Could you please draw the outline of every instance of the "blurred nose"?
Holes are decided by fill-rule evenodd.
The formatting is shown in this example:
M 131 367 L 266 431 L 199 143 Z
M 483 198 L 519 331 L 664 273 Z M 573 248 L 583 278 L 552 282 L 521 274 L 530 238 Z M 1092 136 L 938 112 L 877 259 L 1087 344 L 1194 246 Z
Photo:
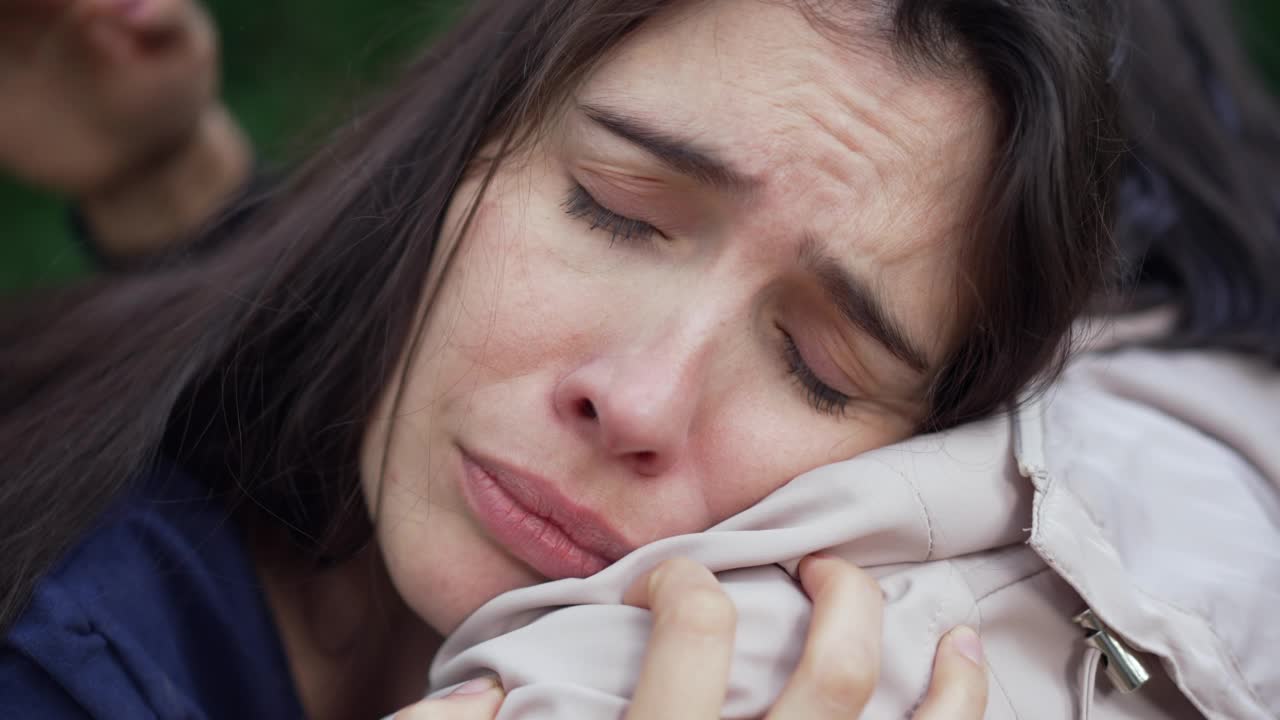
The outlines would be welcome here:
M 624 354 L 603 355 L 591 358 L 561 380 L 556 388 L 554 401 L 557 415 L 598 450 L 623 462 L 641 476 L 659 476 L 679 463 L 688 450 L 693 417 L 703 392 L 698 343 L 681 342 L 674 334 L 640 348 L 632 347 Z

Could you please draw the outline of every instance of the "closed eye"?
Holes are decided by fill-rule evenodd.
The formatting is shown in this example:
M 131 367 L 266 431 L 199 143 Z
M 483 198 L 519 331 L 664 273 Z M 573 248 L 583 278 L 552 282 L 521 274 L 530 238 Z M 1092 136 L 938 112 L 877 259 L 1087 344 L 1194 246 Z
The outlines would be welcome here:
M 650 244 L 658 237 L 666 237 L 650 223 L 621 215 L 606 208 L 595 199 L 581 184 L 574 182 L 563 205 L 564 211 L 571 217 L 585 221 L 592 230 L 601 230 L 609 234 L 611 244 L 621 241 L 626 244 Z
M 789 373 L 804 391 L 810 405 L 820 413 L 837 417 L 842 417 L 852 401 L 850 396 L 831 387 L 821 380 L 804 359 L 802 354 L 791 335 L 783 331 L 783 350 Z
M 562 206 L 567 215 L 586 222 L 591 230 L 601 230 L 609 234 L 611 245 L 620 241 L 629 244 L 652 244 L 656 238 L 667 237 L 652 224 L 622 215 L 606 208 L 589 193 L 581 184 L 574 181 Z M 820 413 L 837 417 L 842 417 L 854 399 L 831 387 L 821 380 L 808 364 L 790 334 L 783 331 L 783 353 L 788 372 L 805 393 L 809 404 Z

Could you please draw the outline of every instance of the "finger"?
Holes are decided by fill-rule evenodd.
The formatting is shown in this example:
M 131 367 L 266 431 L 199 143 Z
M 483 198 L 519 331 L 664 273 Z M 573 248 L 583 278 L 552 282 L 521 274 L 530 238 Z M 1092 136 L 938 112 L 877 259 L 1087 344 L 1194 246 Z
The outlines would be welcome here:
M 873 577 L 849 563 L 823 553 L 805 557 L 798 568 L 802 584 L 815 605 L 801 660 L 769 715 L 769 720 L 795 720 L 811 718 L 852 718 L 860 715 L 875 688 L 879 676 L 883 603 L 882 591 Z
M 138 0 L 72 0 L 66 3 L 69 19 L 77 23 L 81 23 L 104 20 L 114 22 L 127 15 Z
M 135 5 L 128 14 L 129 26 L 150 35 L 161 35 L 181 31 L 196 11 L 191 0 L 131 0 Z
M 99 62 L 99 69 L 113 68 L 130 60 L 133 54 L 133 41 L 129 31 L 114 19 L 107 18 L 91 21 L 84 32 L 86 48 Z
M 914 716 L 914 720 L 979 720 L 985 713 L 988 685 L 981 641 L 973 630 L 963 625 L 952 630 L 940 641 L 935 657 L 932 677 L 927 695 Z
M 145 41 L 152 41 L 179 34 L 200 19 L 201 9 L 190 0 L 73 0 L 69 14 L 77 23 L 96 22 L 104 23 L 131 34 Z
M 501 687 L 494 678 L 479 678 L 462 684 L 449 695 L 442 698 L 421 701 L 394 714 L 391 720 L 491 720 L 495 718 L 505 696 Z
M 126 4 L 109 17 L 99 17 L 88 31 L 90 43 L 97 56 L 116 67 L 140 63 L 145 77 L 163 87 L 171 86 L 173 81 L 189 81 L 194 67 L 210 61 L 212 51 L 211 26 L 202 9 L 188 0 L 123 0 Z M 82 0 L 116 7 L 117 0 Z
M 711 572 L 704 567 L 688 559 L 678 558 L 665 562 L 630 587 L 623 602 L 652 610 L 652 629 L 640 677 L 627 716 L 628 720 L 666 720 L 670 718 L 696 718 L 700 720 L 719 717 L 726 691 L 736 623 L 736 609 Z

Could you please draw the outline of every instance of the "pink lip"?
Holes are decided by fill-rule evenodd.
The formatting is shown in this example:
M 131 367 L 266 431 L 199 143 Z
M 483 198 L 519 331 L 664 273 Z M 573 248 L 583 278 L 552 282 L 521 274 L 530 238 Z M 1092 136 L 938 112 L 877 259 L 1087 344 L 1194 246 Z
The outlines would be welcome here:
M 534 475 L 517 471 L 490 460 L 478 458 L 462 450 L 464 473 L 463 494 L 471 509 L 486 528 L 508 551 L 548 578 L 586 577 L 600 571 L 627 553 L 632 547 L 596 513 L 569 500 L 550 482 Z

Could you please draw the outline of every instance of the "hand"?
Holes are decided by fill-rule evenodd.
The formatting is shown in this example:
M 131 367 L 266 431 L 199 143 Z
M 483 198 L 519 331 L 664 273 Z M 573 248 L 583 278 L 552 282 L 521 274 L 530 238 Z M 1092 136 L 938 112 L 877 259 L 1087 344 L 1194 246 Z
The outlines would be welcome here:
M 75 198 L 102 252 L 121 260 L 147 255 L 189 234 L 216 213 L 245 182 L 252 168 L 251 150 L 238 125 L 217 99 L 217 47 L 213 25 L 195 0 L 0 0 L 0 135 L 0 170 L 34 185 Z
M 494 678 L 478 678 L 461 685 L 449 695 L 442 698 L 421 701 L 394 714 L 389 720 L 493 720 L 505 696 L 501 687 Z
M 216 106 L 217 62 L 215 35 L 207 14 L 192 0 L 0 0 L 0 107 L 0 167 L 31 184 L 78 197 L 92 194 L 191 141 L 206 112 Z
M 664 563 L 630 587 L 624 601 L 653 611 L 653 629 L 639 682 L 626 720 L 717 719 L 726 694 L 737 614 L 731 601 L 709 570 L 686 559 L 674 559 Z M 766 720 L 812 720 L 859 717 L 878 681 L 883 595 L 873 578 L 851 565 L 830 556 L 816 555 L 804 559 L 799 570 L 802 585 L 814 603 L 813 619 L 799 665 Z M 925 699 L 913 717 L 917 720 L 979 720 L 985 711 L 987 683 L 978 637 L 969 628 L 958 628 L 942 638 L 935 657 L 932 681 Z
M 709 570 L 685 558 L 668 561 L 634 583 L 624 597 L 624 602 L 653 611 L 653 631 L 627 720 L 715 720 L 725 699 L 736 620 L 734 605 Z M 765 720 L 811 720 L 855 718 L 861 714 L 878 681 L 882 604 L 881 589 L 868 574 L 838 559 L 815 554 L 800 563 L 801 583 L 814 602 L 814 614 L 801 662 Z M 981 720 L 986 706 L 987 681 L 978 637 L 969 628 L 957 628 L 943 638 L 936 653 L 930 689 L 913 720 Z M 465 684 L 448 697 L 420 702 L 395 714 L 392 720 L 493 720 L 505 696 L 495 680 L 484 679 Z

